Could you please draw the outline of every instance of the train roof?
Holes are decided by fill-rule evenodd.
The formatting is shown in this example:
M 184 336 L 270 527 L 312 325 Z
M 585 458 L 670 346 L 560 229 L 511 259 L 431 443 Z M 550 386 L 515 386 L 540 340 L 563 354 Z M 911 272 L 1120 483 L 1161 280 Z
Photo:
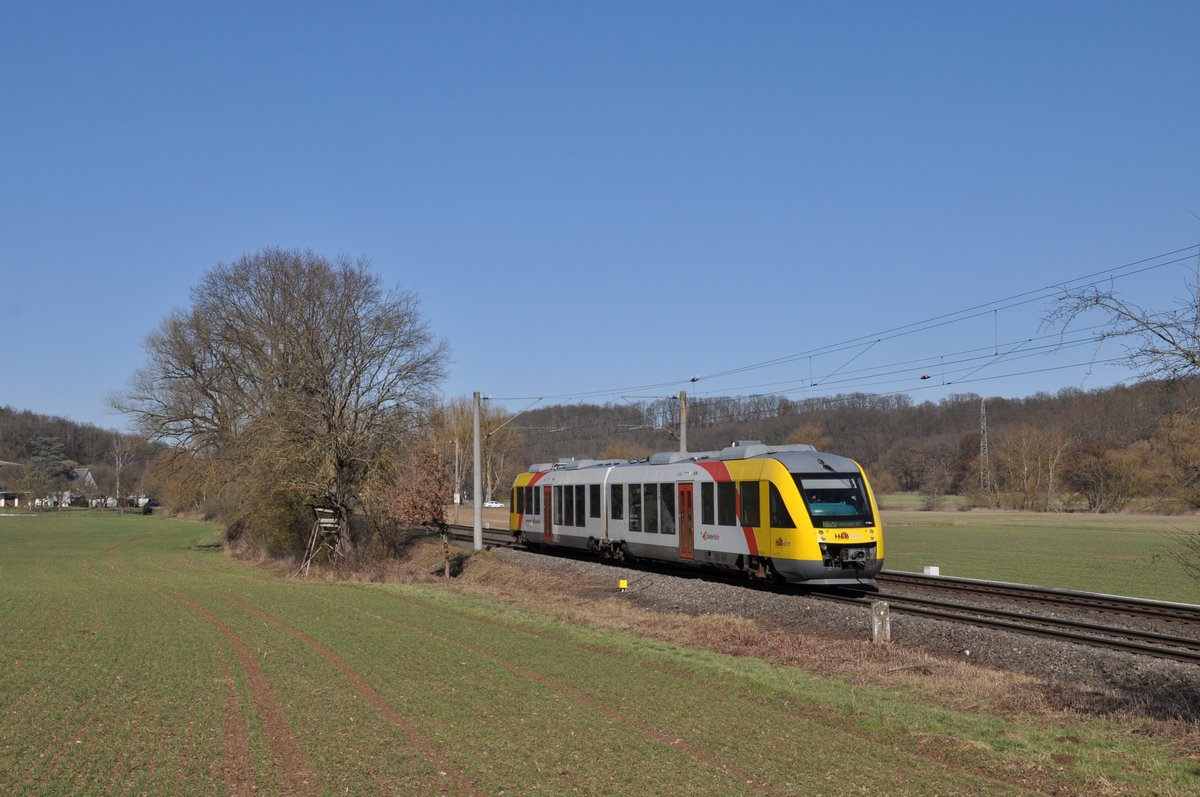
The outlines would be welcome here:
M 844 456 L 817 451 L 813 446 L 805 444 L 793 444 L 771 445 L 751 440 L 735 442 L 729 446 L 716 451 L 694 452 L 678 451 L 660 452 L 643 459 L 615 459 L 605 460 L 583 459 L 562 459 L 555 463 L 543 463 L 530 465 L 529 472 L 544 472 L 554 470 L 579 470 L 593 468 L 630 466 L 635 465 L 662 465 L 687 462 L 722 461 L 770 457 L 779 460 L 791 472 L 810 472 L 828 470 L 843 472 L 858 471 L 856 462 Z

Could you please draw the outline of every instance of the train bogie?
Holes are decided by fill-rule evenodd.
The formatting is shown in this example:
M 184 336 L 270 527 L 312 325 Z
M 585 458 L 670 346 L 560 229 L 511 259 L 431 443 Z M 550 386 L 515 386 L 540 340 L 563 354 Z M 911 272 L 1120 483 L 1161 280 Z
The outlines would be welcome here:
M 814 584 L 870 583 L 883 565 L 883 534 L 875 502 L 862 469 L 852 460 L 800 445 L 766 446 L 750 440 L 716 452 L 666 452 L 641 461 L 572 460 L 533 467 L 514 482 L 510 529 L 529 544 L 588 550 L 616 559 L 631 557 L 742 571 L 751 576 Z

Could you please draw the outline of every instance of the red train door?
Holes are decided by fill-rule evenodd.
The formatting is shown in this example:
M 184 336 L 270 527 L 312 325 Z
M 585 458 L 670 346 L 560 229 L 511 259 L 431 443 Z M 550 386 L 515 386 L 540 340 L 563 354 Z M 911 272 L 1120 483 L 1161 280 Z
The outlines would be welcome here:
M 552 502 L 553 488 L 550 486 L 543 486 L 543 499 L 544 497 L 543 506 L 544 520 L 543 525 L 544 541 L 549 542 L 553 540 L 553 521 Z
M 679 483 L 678 490 L 677 511 L 679 535 L 679 554 L 682 559 L 694 559 L 694 519 L 693 496 L 693 483 Z

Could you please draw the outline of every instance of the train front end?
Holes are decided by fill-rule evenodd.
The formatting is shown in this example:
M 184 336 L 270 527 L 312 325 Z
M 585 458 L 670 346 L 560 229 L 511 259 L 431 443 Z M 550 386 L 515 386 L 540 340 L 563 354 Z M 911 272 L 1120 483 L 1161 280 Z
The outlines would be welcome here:
M 772 529 L 772 562 L 778 574 L 787 581 L 818 585 L 856 585 L 874 586 L 874 578 L 884 566 L 884 535 L 877 505 L 865 475 L 856 462 L 844 457 L 816 452 L 800 454 L 784 454 L 777 456 L 768 478 L 778 489 L 778 496 L 788 511 L 779 515 L 790 518 L 792 528 Z

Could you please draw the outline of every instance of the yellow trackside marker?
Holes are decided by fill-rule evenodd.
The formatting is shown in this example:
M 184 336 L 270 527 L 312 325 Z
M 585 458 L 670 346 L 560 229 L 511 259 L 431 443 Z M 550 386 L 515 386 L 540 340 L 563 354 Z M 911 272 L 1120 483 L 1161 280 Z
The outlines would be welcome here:
M 619 592 L 626 592 L 628 588 L 628 581 L 624 579 L 618 580 Z

